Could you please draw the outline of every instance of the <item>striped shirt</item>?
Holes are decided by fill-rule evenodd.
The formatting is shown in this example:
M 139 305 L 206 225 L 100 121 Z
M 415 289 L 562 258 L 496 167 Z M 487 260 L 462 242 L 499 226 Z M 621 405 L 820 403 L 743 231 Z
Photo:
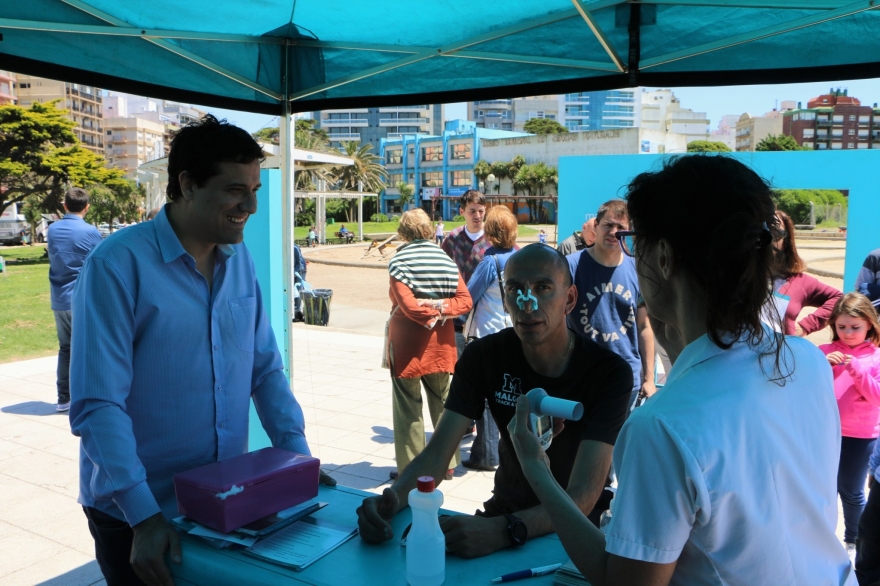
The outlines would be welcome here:
M 390 275 L 410 288 L 416 298 L 429 299 L 438 299 L 449 298 L 455 295 L 459 279 L 459 272 L 454 262 L 433 242 L 423 239 L 418 239 L 404 245 L 399 248 L 389 263 L 389 271 Z

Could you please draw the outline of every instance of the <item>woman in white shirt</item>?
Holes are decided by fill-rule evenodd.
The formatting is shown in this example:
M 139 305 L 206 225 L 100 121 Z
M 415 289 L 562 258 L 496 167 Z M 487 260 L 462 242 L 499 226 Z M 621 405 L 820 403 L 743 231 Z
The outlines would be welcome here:
M 528 399 L 520 398 L 510 429 L 523 470 L 550 515 L 561 541 L 576 565 L 593 586 L 616 585 L 855 585 L 855 578 L 843 546 L 834 535 L 837 521 L 836 477 L 840 429 L 833 391 L 832 375 L 819 350 L 806 340 L 778 335 L 761 323 L 762 308 L 773 292 L 768 285 L 774 272 L 771 242 L 778 235 L 770 187 L 748 167 L 731 158 L 716 156 L 686 156 L 668 159 L 660 171 L 640 174 L 628 185 L 628 210 L 635 232 L 616 233 L 626 253 L 634 256 L 653 331 L 674 362 L 665 386 L 628 418 L 615 445 L 613 461 L 619 484 L 605 536 L 585 518 L 551 476 L 538 442 L 527 428 Z

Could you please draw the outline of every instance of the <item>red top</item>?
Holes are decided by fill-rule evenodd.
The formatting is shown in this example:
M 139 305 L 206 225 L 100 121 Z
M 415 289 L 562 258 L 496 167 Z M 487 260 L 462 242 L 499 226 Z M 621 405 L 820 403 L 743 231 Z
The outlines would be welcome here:
M 422 476 L 417 479 L 417 487 L 419 492 L 424 492 L 429 493 L 435 491 L 435 481 L 433 477 L 426 476 Z
M 779 293 L 790 298 L 784 318 L 785 330 L 786 335 L 795 335 L 795 323 L 799 324 L 807 335 L 824 328 L 837 301 L 843 295 L 840 291 L 822 283 L 812 276 L 803 273 L 790 278 L 779 288 Z M 818 309 L 797 322 L 796 320 L 803 307 L 814 307 Z
M 471 297 L 463 280 L 460 275 L 455 296 L 444 300 L 447 304 L 445 325 L 438 320 L 430 330 L 427 326 L 440 315 L 432 306 L 420 306 L 411 289 L 394 277 L 390 277 L 390 295 L 393 310 L 394 306 L 399 306 L 391 320 L 389 327 L 389 336 L 393 361 L 392 376 L 400 378 L 416 378 L 424 375 L 443 372 L 453 373 L 457 357 L 452 317 L 466 314 L 472 307 Z

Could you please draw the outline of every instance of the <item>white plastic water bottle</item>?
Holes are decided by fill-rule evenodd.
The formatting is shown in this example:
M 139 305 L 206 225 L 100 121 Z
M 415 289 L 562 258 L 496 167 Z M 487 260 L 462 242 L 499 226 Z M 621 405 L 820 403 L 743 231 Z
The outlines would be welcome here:
M 445 536 L 440 528 L 438 516 L 440 507 L 443 503 L 443 494 L 435 488 L 434 478 L 424 476 L 418 478 L 418 486 L 409 493 L 409 505 L 412 510 L 412 525 L 406 540 L 406 578 L 409 586 L 439 586 L 445 581 Z

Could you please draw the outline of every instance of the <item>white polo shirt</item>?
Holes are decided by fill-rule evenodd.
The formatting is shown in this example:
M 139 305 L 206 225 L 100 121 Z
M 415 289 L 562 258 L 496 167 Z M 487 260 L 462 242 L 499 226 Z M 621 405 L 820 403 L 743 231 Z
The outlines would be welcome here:
M 767 379 L 773 371 L 773 357 L 764 359 L 763 373 L 757 352 L 741 341 L 724 351 L 704 336 L 685 347 L 668 376 L 667 384 L 627 419 L 614 449 L 614 464 L 619 480 L 613 519 L 606 534 L 606 551 L 621 557 L 659 563 L 678 562 L 670 584 L 742 586 L 766 585 L 856 586 L 856 579 L 844 548 L 834 534 L 838 516 L 836 482 L 841 436 L 831 370 L 821 351 L 806 340 L 788 336 L 783 368 L 795 368 L 795 376 L 782 387 Z

